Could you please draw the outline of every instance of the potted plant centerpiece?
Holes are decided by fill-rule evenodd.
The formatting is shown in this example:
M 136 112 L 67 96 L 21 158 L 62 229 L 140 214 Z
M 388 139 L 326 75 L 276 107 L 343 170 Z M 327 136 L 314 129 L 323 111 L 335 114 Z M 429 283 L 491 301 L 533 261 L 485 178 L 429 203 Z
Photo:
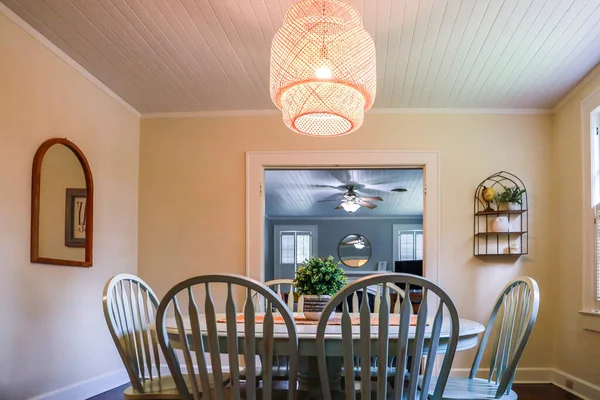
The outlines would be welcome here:
M 506 187 L 504 191 L 498 195 L 498 201 L 500 204 L 500 208 L 506 210 L 520 210 L 522 203 L 522 196 L 525 190 L 515 186 L 513 187 Z
M 296 289 L 297 293 L 304 296 L 304 301 L 303 310 L 305 318 L 309 320 L 318 320 L 321 316 L 322 311 L 332 296 L 347 284 L 347 278 L 343 269 L 338 266 L 340 262 L 335 262 L 332 256 L 323 259 L 313 256 L 297 269 L 295 278 L 292 283 Z

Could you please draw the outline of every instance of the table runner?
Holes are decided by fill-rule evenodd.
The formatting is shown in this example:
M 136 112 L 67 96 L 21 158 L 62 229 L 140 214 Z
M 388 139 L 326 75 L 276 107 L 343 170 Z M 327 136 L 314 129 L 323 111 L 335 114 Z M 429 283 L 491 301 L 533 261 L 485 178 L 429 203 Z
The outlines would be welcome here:
M 294 315 L 294 319 L 297 325 L 317 325 L 319 321 L 309 320 L 302 315 Z M 389 317 L 389 326 L 398 326 L 399 324 L 400 315 L 396 314 L 391 314 Z M 335 316 L 328 321 L 328 325 L 341 325 L 341 317 Z M 286 324 L 282 316 L 273 314 L 273 319 L 275 324 Z M 410 326 L 416 326 L 417 320 L 417 315 L 410 315 Z M 372 315 L 370 325 L 378 325 L 379 320 L 377 315 Z M 360 325 L 360 317 L 351 317 L 351 321 L 352 325 Z M 256 323 L 262 323 L 264 320 L 264 315 L 258 315 L 254 318 Z M 244 323 L 244 315 L 238 315 L 235 320 L 239 323 Z M 217 320 L 218 323 L 225 323 L 227 318 L 222 318 Z

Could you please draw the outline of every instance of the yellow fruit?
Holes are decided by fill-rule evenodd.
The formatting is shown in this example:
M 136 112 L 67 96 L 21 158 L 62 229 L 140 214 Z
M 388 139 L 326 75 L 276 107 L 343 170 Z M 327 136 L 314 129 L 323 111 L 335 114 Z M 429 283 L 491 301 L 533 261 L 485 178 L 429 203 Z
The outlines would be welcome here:
M 484 187 L 482 191 L 482 198 L 487 202 L 491 202 L 495 197 L 496 192 L 495 191 L 493 188 L 489 187 Z

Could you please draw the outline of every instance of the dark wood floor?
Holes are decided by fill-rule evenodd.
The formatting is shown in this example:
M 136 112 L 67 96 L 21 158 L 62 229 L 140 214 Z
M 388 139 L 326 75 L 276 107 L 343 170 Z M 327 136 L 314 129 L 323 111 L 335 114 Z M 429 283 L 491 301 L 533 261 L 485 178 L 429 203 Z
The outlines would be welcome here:
M 519 400 L 579 400 L 579 398 L 551 384 L 525 384 L 521 385 L 514 385 L 514 390 L 518 395 Z M 124 386 L 116 388 L 110 391 L 91 398 L 89 400 L 124 400 L 123 391 L 128 385 L 124 385 Z

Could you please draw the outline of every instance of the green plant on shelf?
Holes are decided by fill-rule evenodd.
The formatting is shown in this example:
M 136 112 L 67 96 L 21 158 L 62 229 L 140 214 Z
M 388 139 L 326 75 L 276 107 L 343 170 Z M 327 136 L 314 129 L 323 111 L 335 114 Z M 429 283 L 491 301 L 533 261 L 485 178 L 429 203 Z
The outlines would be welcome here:
M 323 259 L 313 256 L 304 262 L 304 264 L 297 268 L 295 277 L 293 284 L 299 294 L 304 295 L 333 295 L 347 284 L 347 277 L 343 269 L 338 266 L 340 262 L 335 263 L 333 255 Z
M 516 203 L 522 206 L 522 196 L 525 192 L 525 189 L 521 189 L 516 186 L 512 187 L 505 187 L 505 190 L 503 192 L 498 194 L 497 201 L 501 203 Z

